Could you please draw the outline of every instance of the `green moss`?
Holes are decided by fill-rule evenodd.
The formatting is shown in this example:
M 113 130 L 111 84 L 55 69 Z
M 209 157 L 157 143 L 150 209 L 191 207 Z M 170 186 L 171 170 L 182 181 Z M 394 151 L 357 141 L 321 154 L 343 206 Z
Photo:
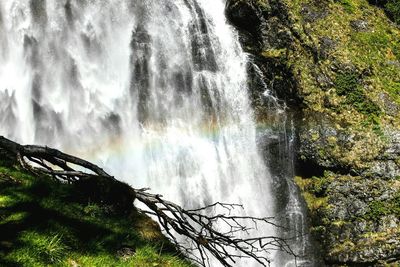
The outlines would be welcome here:
M 366 218 L 372 220 L 377 220 L 382 217 L 391 213 L 391 211 L 388 204 L 382 201 L 374 201 L 369 204 L 369 210 L 366 215 Z
M 354 5 L 353 1 L 349 0 L 339 0 L 339 3 L 343 6 L 344 10 L 348 13 L 354 13 L 356 9 L 355 5 Z
M 295 183 L 300 187 L 303 196 L 310 211 L 314 214 L 320 210 L 324 210 L 329 208 L 327 192 L 326 192 L 329 181 L 330 178 L 326 177 L 314 177 L 305 179 L 296 175 L 295 179 Z
M 303 194 L 302 194 L 307 204 L 307 206 L 311 213 L 314 214 L 320 210 L 324 208 L 328 207 L 328 198 L 326 197 L 317 197 L 313 194 L 308 192 L 303 192 Z
M 392 199 L 391 199 L 383 201 L 373 201 L 369 204 L 368 209 L 369 207 L 367 214 L 366 212 L 365 218 L 369 220 L 378 221 L 383 217 L 389 215 L 394 215 L 398 217 L 400 217 L 400 192 Z
M 291 67 L 299 74 L 299 85 L 305 96 L 306 104 L 315 110 L 320 111 L 324 99 L 328 98 L 333 102 L 337 102 L 328 91 L 322 91 L 319 83 L 315 83 L 316 72 L 312 56 L 303 49 L 304 44 L 312 47 L 319 43 L 322 38 L 330 38 L 334 44 L 332 48 L 324 51 L 325 57 L 319 59 L 319 65 L 323 74 L 334 78 L 341 73 L 331 69 L 332 64 L 352 66 L 355 74 L 362 77 L 362 84 L 348 96 L 348 105 L 355 103 L 355 110 L 364 114 L 371 112 L 382 117 L 386 116 L 380 110 L 380 104 L 378 96 L 379 92 L 388 92 L 394 101 L 400 104 L 400 80 L 398 76 L 400 69 L 399 61 L 400 47 L 400 31 L 391 25 L 383 13 L 378 8 L 374 8 L 364 0 L 344 0 L 331 2 L 325 6 L 328 15 L 322 19 L 302 26 L 303 21 L 301 11 L 303 5 L 310 2 L 305 0 L 286 1 L 295 22 L 293 28 L 302 39 L 300 43 L 296 45 L 292 55 L 289 50 L 289 59 Z M 351 28 L 351 22 L 358 19 L 365 20 L 368 30 L 359 32 Z M 348 111 L 348 108 L 335 104 L 329 106 L 339 115 Z M 351 116 L 355 120 L 351 123 L 356 123 L 357 116 Z M 307 29 L 307 34 L 303 34 L 303 29 Z M 359 122 L 365 120 L 360 118 Z
M 385 91 L 389 93 L 395 102 L 400 103 L 399 93 L 400 91 L 398 74 L 400 70 L 399 62 L 400 58 L 399 54 L 400 48 L 400 36 L 399 32 L 390 27 L 382 21 L 376 21 L 374 28 L 367 32 L 358 32 L 351 35 L 351 40 L 349 48 L 351 52 L 351 59 L 361 69 L 371 69 L 371 75 L 365 81 L 371 84 L 370 88 L 374 91 Z M 361 52 L 359 51 L 361 47 L 365 52 Z
M 286 51 L 286 49 L 284 48 L 282 49 L 272 49 L 266 50 L 262 52 L 262 56 L 268 58 L 279 58 L 285 55 Z
M 400 190 L 394 198 L 392 202 L 393 203 L 392 206 L 392 210 L 394 214 L 398 215 L 399 218 L 400 216 Z
M 325 15 L 311 22 L 304 19 L 304 6 L 315 6 L 318 2 L 307 0 L 300 0 L 292 1 L 286 0 L 291 23 L 291 31 L 297 33 L 294 41 L 283 60 L 287 60 L 287 65 L 293 72 L 300 95 L 303 99 L 306 122 L 311 127 L 313 114 L 318 113 L 331 118 L 332 125 L 337 131 L 355 137 L 345 142 L 339 139 L 332 142 L 323 139 L 314 134 L 303 137 L 317 142 L 315 158 L 307 158 L 316 161 L 319 165 L 322 161 L 349 167 L 354 170 L 358 170 L 368 168 L 371 161 L 375 159 L 384 148 L 389 139 L 385 137 L 386 127 L 400 127 L 400 118 L 396 110 L 396 105 L 400 105 L 400 63 L 399 59 L 400 43 L 400 31 L 387 18 L 382 10 L 369 4 L 367 0 L 330 1 L 318 4 L 319 11 Z M 354 28 L 354 21 L 358 20 L 364 21 L 365 29 L 359 30 Z M 351 8 L 351 12 L 345 11 L 346 7 Z
M 349 92 L 356 90 L 359 86 L 358 77 L 355 72 L 345 72 L 345 73 L 338 74 L 336 78 L 335 83 L 336 90 L 339 95 L 345 95 Z
M 338 95 L 346 97 L 345 104 L 351 105 L 353 107 L 360 113 L 369 117 L 379 116 L 381 113 L 380 107 L 370 100 L 365 94 L 358 79 L 358 75 L 353 72 L 345 72 L 343 73 L 339 73 L 336 77 L 335 81 L 335 85 L 336 91 Z
M 331 250 L 331 254 L 338 254 L 342 253 L 346 251 L 351 251 L 355 249 L 356 248 L 356 244 L 354 244 L 352 240 L 347 239 L 341 243 L 335 244 L 335 245 Z
M 269 11 L 270 7 L 269 2 L 264 0 L 257 0 L 257 5 L 262 8 L 260 9 L 264 11 Z
M 88 199 L 80 196 L 73 185 L 59 184 L 47 178 L 34 177 L 14 168 L 2 166 L 0 172 L 0 266 L 128 266 L 159 266 L 182 267 L 192 265 L 178 256 L 176 250 L 162 234 L 157 224 L 149 218 L 135 211 L 123 216 L 112 212 L 109 206 L 93 203 Z M 128 247 L 134 250 L 135 254 L 124 257 L 118 256 L 117 252 L 122 247 Z
M 390 22 L 382 9 L 370 4 L 367 0 L 348 0 L 326 1 L 300 0 L 283 0 L 288 10 L 290 32 L 294 33 L 294 38 L 284 58 L 296 81 L 299 94 L 303 99 L 303 119 L 301 126 L 305 129 L 299 139 L 307 144 L 312 144 L 312 155 L 306 153 L 299 155 L 302 159 L 311 161 L 322 166 L 332 165 L 342 172 L 350 170 L 354 173 L 363 173 L 370 168 L 385 149 L 389 138 L 384 134 L 400 127 L 400 117 L 396 110 L 400 102 L 400 29 Z M 366 228 L 365 232 L 376 231 L 375 225 L 380 225 L 382 217 L 389 215 L 400 217 L 397 197 L 381 201 L 370 202 L 365 215 L 355 214 L 343 220 L 336 218 L 337 213 L 330 213 L 332 207 L 343 208 L 334 201 L 341 199 L 340 185 L 350 185 L 358 180 L 358 184 L 362 184 L 365 177 L 335 174 L 305 179 L 299 177 L 295 179 L 300 188 L 311 213 L 313 231 L 319 235 L 328 252 L 346 255 L 352 250 L 369 251 L 378 239 L 365 238 L 367 244 L 361 244 L 357 237 L 349 237 L 343 242 L 349 229 L 358 222 L 365 222 Z M 376 200 L 382 195 L 381 184 L 375 188 L 371 179 L 368 196 Z M 316 13 L 312 19 L 307 19 L 310 13 L 303 10 L 310 10 Z M 395 235 L 388 233 L 387 239 L 381 238 L 383 243 Z M 336 248 L 329 247 L 333 243 L 339 244 Z M 356 27 L 358 22 L 362 23 L 364 27 Z M 333 177 L 336 181 L 330 186 Z M 383 248 L 388 245 L 377 244 Z M 315 114 L 321 114 L 321 119 Z

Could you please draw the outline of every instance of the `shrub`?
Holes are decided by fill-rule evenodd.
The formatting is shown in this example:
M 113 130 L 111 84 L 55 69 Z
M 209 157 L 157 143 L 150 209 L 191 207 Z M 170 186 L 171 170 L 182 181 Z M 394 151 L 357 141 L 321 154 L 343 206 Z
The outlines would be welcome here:
M 400 0 L 369 0 L 370 3 L 378 6 L 384 8 L 389 17 L 398 24 L 400 24 Z
M 398 24 L 400 24 L 400 0 L 389 0 L 385 5 L 385 9 L 391 18 Z
M 378 116 L 381 112 L 380 108 L 364 94 L 363 89 L 360 85 L 358 79 L 358 75 L 353 72 L 345 72 L 340 74 L 336 76 L 335 85 L 336 91 L 338 95 L 346 97 L 345 104 L 353 106 L 356 110 L 362 114 L 369 116 L 373 115 Z

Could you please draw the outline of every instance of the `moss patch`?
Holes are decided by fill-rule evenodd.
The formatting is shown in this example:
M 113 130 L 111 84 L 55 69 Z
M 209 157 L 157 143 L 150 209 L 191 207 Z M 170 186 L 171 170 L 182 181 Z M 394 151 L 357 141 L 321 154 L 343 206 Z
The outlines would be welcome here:
M 328 176 L 324 177 L 316 177 L 314 176 L 310 178 L 304 178 L 297 176 L 295 178 L 295 183 L 300 187 L 303 196 L 306 202 L 308 208 L 312 216 L 319 216 L 321 212 L 324 212 L 330 208 L 328 202 L 329 198 L 326 191 L 327 189 L 326 185 L 330 182 Z
M 315 114 L 321 114 L 332 119 L 329 127 L 338 134 L 329 138 L 337 138 L 330 141 L 321 133 L 313 142 L 315 147 L 313 156 L 303 155 L 306 159 L 322 166 L 327 162 L 331 165 L 343 166 L 355 170 L 365 170 L 378 157 L 387 144 L 388 137 L 384 133 L 400 127 L 400 53 L 400 30 L 391 23 L 382 9 L 373 6 L 364 0 L 319 1 L 313 0 L 284 1 L 290 17 L 291 29 L 295 36 L 294 42 L 286 54 L 287 64 L 294 74 L 299 93 L 303 98 L 305 119 L 302 123 L 306 133 L 299 136 L 301 140 L 313 137 L 306 132 L 315 132 L 316 127 L 310 119 Z M 344 139 L 337 135 L 346 136 Z
M 380 116 L 381 112 L 380 108 L 366 96 L 358 82 L 356 74 L 351 72 L 344 72 L 346 73 L 341 73 L 337 75 L 335 81 L 334 81 L 337 94 L 340 96 L 346 96 L 344 103 L 349 105 L 355 108 L 360 113 L 369 117 Z
M 392 215 L 397 216 L 395 217 L 400 218 L 400 190 L 393 198 L 384 201 L 380 200 L 373 201 L 369 203 L 368 208 L 369 208 L 366 214 L 365 213 L 365 218 L 369 220 L 378 221 L 383 217 L 385 216 Z

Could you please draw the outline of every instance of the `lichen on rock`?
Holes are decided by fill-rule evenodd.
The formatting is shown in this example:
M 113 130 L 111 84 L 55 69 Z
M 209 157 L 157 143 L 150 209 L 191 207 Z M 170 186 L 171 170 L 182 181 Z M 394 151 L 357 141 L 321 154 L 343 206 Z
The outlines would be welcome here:
M 380 1 L 383 9 L 372 4 L 377 1 L 356 0 L 230 0 L 227 4 L 227 18 L 238 28 L 244 49 L 253 55 L 254 62 L 263 73 L 263 80 L 279 98 L 285 100 L 291 110 L 299 114 L 296 129 L 299 142 L 297 153 L 299 174 L 305 177 L 295 178 L 310 209 L 314 231 L 325 247 L 324 261 L 330 265 L 353 264 L 376 265 L 400 261 L 399 189 L 400 161 L 400 28 L 395 25 L 396 20 L 386 4 L 391 3 L 394 11 L 396 1 Z M 263 90 L 258 84 L 252 83 L 250 92 L 257 114 L 263 114 L 263 102 L 258 100 Z M 246 24 L 250 15 L 254 23 Z

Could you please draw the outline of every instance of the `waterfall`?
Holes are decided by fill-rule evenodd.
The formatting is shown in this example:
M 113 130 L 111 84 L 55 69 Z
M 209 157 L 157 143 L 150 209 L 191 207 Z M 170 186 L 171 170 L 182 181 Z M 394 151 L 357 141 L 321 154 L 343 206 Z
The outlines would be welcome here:
M 98 0 L 3 0 L 0 4 L 0 134 L 20 142 L 48 145 L 96 162 L 109 172 L 135 187 L 147 187 L 186 207 L 195 208 L 219 201 L 244 205 L 246 214 L 259 217 L 272 216 L 276 213 L 270 173 L 257 146 L 256 125 L 247 92 L 246 56 L 242 51 L 235 32 L 227 23 L 224 16 L 225 0 L 143 0 L 139 1 L 119 0 L 102 1 Z M 258 230 L 271 235 L 277 234 L 273 228 L 263 228 Z M 246 266 L 244 261 L 237 266 Z

